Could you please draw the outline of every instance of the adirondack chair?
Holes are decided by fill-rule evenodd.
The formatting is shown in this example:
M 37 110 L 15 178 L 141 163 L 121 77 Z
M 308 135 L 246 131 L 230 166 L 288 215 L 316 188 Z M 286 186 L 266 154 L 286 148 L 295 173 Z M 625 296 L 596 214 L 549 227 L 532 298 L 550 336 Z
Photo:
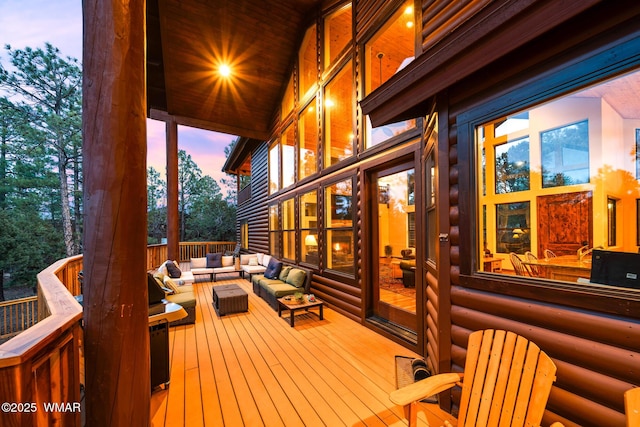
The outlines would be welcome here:
M 626 419 L 627 427 L 635 427 L 640 426 L 640 387 L 636 387 L 625 392 L 624 399 L 625 397 L 625 407 Z
M 420 400 L 458 385 L 462 385 L 462 392 L 457 426 L 484 426 L 489 427 L 501 425 L 511 426 L 540 425 L 552 384 L 555 380 L 556 366 L 552 361 L 537 345 L 514 333 L 498 330 L 481 330 L 470 334 L 464 373 L 449 373 L 439 374 L 398 389 L 390 394 L 390 400 L 394 403 L 404 406 L 410 427 L 417 425 L 417 413 Z

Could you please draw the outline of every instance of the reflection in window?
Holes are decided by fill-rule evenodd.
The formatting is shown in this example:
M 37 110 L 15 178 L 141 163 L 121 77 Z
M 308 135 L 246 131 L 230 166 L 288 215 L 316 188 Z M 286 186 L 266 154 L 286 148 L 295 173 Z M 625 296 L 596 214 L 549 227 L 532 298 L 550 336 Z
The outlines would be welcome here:
M 477 234 L 477 257 L 481 260 L 485 253 L 493 253 L 502 263 L 502 272 L 513 274 L 514 268 L 508 258 L 508 252 L 524 253 L 530 251 L 529 259 L 544 259 L 545 250 L 552 250 L 559 259 L 555 262 L 574 262 L 578 260 L 578 250 L 585 245 L 626 252 L 636 252 L 640 237 L 640 205 L 636 215 L 624 214 L 640 201 L 640 157 L 639 102 L 619 95 L 633 90 L 640 90 L 640 71 L 635 71 L 521 111 L 489 120 L 476 127 L 475 133 L 477 184 Z M 567 269 L 565 265 L 540 268 L 540 275 L 548 279 L 573 282 L 580 278 L 589 279 L 591 263 L 584 262 Z
M 353 210 L 352 206 L 353 194 L 353 183 L 351 179 L 341 181 L 325 188 L 325 217 L 326 245 L 325 243 L 326 252 L 327 268 L 338 271 L 350 274 L 354 273 L 353 221 Z
M 283 200 L 282 205 L 282 240 L 283 248 L 282 257 L 291 260 L 295 260 L 296 245 L 295 218 L 295 207 L 294 198 Z
M 316 173 L 317 169 L 318 133 L 318 118 L 315 97 L 300 115 L 298 127 L 299 139 L 299 179 L 301 180 Z
M 318 223 L 317 218 L 317 191 L 311 191 L 300 196 L 299 201 L 299 207 L 301 238 L 301 261 L 315 266 L 319 265 Z
M 279 143 L 274 143 L 271 147 L 269 151 L 269 194 L 272 194 L 280 190 L 280 164 L 279 147 Z
M 353 101 L 352 68 L 350 61 L 330 83 L 325 87 L 324 102 L 324 120 L 325 118 L 324 153 L 325 167 L 328 167 L 353 155 L 353 142 L 354 138 L 353 121 L 353 111 L 354 105 Z
M 331 65 L 352 39 L 352 8 L 350 3 L 346 5 L 327 17 L 324 24 L 325 67 L 326 70 Z
M 316 85 L 318 76 L 317 53 L 317 38 L 316 27 L 314 26 L 308 29 L 303 40 L 299 54 L 299 71 L 298 75 L 299 79 L 298 85 L 299 89 L 299 99 L 303 99 L 306 94 Z
M 496 205 L 496 241 L 498 242 L 497 249 L 497 253 L 509 253 L 514 252 L 518 254 L 524 254 L 531 249 L 530 230 L 529 224 L 530 218 L 530 202 L 522 202 L 520 203 L 514 203 L 500 204 Z
M 365 43 L 365 95 L 372 92 L 413 60 L 415 55 L 415 36 L 413 0 L 409 0 L 402 4 L 379 31 Z M 412 119 L 379 127 L 372 128 L 367 116 L 366 135 L 366 148 L 371 147 L 416 127 L 416 120 Z
M 282 135 L 280 144 L 282 148 L 282 188 L 286 188 L 293 184 L 295 179 L 295 142 L 294 125 L 289 125 Z
M 501 194 L 529 190 L 529 137 L 495 146 L 496 189 L 496 193 Z
M 586 120 L 581 122 L 542 132 L 541 139 L 543 188 L 589 183 L 589 149 L 588 124 Z

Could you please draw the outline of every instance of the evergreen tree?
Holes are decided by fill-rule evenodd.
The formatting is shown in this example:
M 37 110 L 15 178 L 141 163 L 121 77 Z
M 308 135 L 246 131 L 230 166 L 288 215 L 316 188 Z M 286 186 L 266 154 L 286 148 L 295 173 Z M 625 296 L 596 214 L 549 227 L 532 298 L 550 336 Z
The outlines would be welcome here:
M 57 176 L 58 187 L 47 193 L 49 212 L 40 212 L 60 222 L 63 235 L 66 255 L 78 254 L 80 237 L 77 233 L 81 230 L 80 222 L 81 164 L 80 154 L 81 138 L 81 96 L 82 80 L 81 69 L 76 59 L 68 57 L 62 58 L 58 49 L 47 43 L 44 50 L 28 48 L 21 50 L 12 50 L 10 46 L 5 46 L 14 69 L 10 71 L 0 65 L 0 88 L 7 90 L 12 97 L 13 104 L 23 113 L 25 122 L 30 125 L 24 136 L 25 150 L 36 153 L 39 161 L 45 160 L 44 169 Z M 72 218 L 72 207 L 76 217 Z

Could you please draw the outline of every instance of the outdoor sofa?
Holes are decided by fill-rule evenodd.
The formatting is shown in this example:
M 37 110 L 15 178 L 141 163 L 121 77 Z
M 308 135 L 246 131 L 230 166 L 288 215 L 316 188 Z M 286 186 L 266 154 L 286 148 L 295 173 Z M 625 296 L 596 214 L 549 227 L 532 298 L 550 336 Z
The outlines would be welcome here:
M 278 307 L 277 299 L 288 295 L 292 295 L 298 293 L 308 294 L 310 292 L 312 272 L 310 270 L 296 266 L 289 266 L 271 257 L 267 266 L 263 274 L 253 274 L 251 278 L 253 292 L 258 295 L 267 302 L 276 311 Z

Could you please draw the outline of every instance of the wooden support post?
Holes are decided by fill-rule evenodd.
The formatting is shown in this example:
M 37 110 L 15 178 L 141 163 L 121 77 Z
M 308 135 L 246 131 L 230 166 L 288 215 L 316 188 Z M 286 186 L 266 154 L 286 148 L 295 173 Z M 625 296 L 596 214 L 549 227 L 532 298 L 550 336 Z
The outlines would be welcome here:
M 168 259 L 180 261 L 179 256 L 180 226 L 178 204 L 178 139 L 177 124 L 173 119 L 166 122 L 166 152 L 167 164 L 166 168 L 167 178 L 167 243 Z
M 84 185 L 84 294 L 86 405 L 86 426 L 148 426 L 150 419 L 150 367 L 146 265 L 147 224 L 146 219 L 146 101 L 145 78 L 145 2 L 125 2 L 85 0 L 83 4 L 84 29 L 83 74 L 83 133 Z

